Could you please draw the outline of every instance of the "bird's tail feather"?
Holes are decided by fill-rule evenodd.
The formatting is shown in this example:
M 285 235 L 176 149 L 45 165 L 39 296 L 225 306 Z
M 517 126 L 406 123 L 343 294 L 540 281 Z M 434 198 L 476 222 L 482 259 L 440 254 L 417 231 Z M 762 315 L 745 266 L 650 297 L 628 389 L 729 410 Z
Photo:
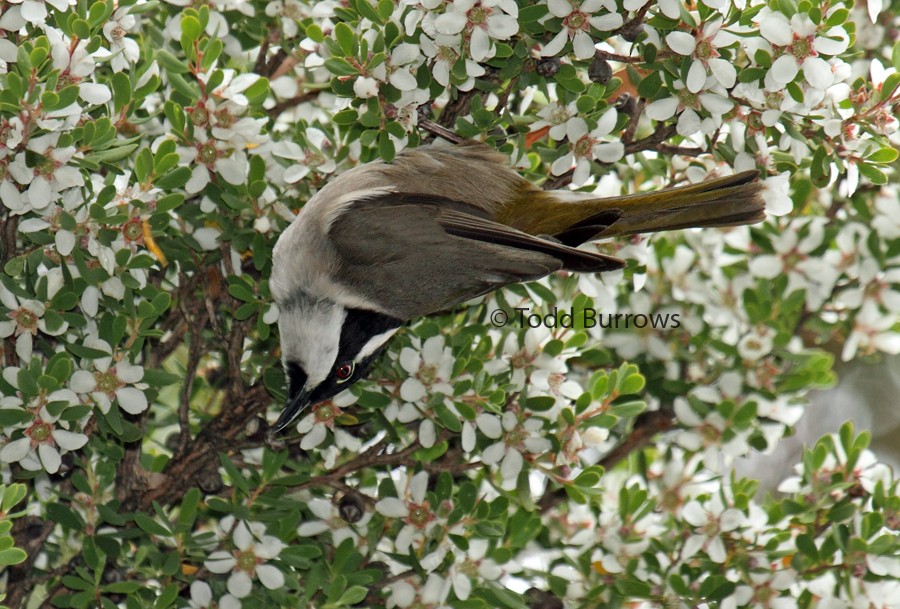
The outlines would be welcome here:
M 757 171 L 748 171 L 683 187 L 597 200 L 598 212 L 558 233 L 555 237 L 564 243 L 571 245 L 589 240 L 658 231 L 691 228 L 732 226 L 755 223 L 764 219 L 765 204 L 761 196 L 762 185 L 757 179 Z M 593 201 L 586 201 L 578 205 L 590 206 Z
M 686 228 L 731 226 L 754 223 L 763 220 L 765 204 L 761 196 L 762 187 L 756 171 L 746 171 L 740 173 L 686 186 L 615 197 L 598 198 L 584 197 L 572 198 L 577 193 L 548 192 L 545 197 L 532 197 L 517 205 L 507 221 L 514 227 L 529 233 L 550 235 L 565 245 L 575 246 L 587 241 L 617 236 Z

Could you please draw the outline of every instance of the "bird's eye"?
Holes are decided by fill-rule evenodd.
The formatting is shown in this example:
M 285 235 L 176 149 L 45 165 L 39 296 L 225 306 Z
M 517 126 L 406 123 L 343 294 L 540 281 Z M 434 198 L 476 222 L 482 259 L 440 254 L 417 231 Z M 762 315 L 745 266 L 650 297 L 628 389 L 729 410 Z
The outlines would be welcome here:
M 335 369 L 335 375 L 339 384 L 346 381 L 352 376 L 354 369 L 354 363 L 349 361 L 339 364 Z

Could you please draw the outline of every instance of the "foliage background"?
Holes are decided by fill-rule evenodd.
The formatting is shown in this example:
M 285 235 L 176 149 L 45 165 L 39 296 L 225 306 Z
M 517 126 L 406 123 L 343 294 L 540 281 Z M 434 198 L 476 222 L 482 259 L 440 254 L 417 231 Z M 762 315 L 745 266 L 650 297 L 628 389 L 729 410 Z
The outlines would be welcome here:
M 801 415 L 811 389 L 832 384 L 831 361 L 868 359 L 900 351 L 900 201 L 897 186 L 898 3 L 601 0 L 518 3 L 513 0 L 299 2 L 19 0 L 0 4 L 0 216 L 2 220 L 0 458 L 4 483 L 0 529 L 2 580 L 10 607 L 620 607 L 900 607 L 897 484 L 849 425 L 811 446 L 777 497 L 756 498 L 754 482 L 728 474 L 731 459 L 774 447 Z M 595 246 L 632 260 L 625 271 L 601 276 L 554 276 L 408 327 L 368 381 L 314 411 L 288 437 L 266 438 L 266 425 L 284 396 L 267 279 L 273 242 L 303 202 L 333 175 L 360 162 L 393 156 L 443 130 L 487 141 L 508 155 L 524 175 L 546 186 L 629 193 L 757 166 L 764 174 L 770 219 L 755 227 L 671 234 Z M 605 312 L 679 314 L 682 328 L 495 328 L 489 314 L 523 306 L 538 312 L 596 307 Z

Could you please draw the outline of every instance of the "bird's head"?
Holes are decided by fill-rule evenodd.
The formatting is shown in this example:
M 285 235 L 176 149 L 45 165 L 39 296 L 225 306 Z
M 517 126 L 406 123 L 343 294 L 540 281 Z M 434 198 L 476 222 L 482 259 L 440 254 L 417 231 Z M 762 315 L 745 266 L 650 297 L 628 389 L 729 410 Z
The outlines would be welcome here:
M 402 324 L 401 320 L 373 311 L 345 307 L 327 300 L 310 301 L 299 299 L 280 304 L 279 325 L 282 359 L 288 382 L 288 397 L 286 405 L 275 426 L 276 432 L 285 428 L 310 406 L 331 398 L 364 377 L 390 338 Z

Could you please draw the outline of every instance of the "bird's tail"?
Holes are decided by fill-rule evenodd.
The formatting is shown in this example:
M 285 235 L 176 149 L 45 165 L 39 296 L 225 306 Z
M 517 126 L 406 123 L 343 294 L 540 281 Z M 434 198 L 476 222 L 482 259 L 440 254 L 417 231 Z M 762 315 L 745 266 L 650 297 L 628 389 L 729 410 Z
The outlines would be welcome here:
M 753 170 L 686 186 L 616 197 L 573 199 L 571 192 L 549 192 L 540 205 L 541 213 L 535 214 L 519 206 L 516 225 L 524 221 L 528 225 L 515 227 L 532 234 L 550 235 L 565 245 L 574 246 L 587 241 L 616 236 L 687 228 L 732 226 L 756 223 L 764 218 L 765 204 L 761 196 L 762 185 L 758 180 L 758 172 Z

